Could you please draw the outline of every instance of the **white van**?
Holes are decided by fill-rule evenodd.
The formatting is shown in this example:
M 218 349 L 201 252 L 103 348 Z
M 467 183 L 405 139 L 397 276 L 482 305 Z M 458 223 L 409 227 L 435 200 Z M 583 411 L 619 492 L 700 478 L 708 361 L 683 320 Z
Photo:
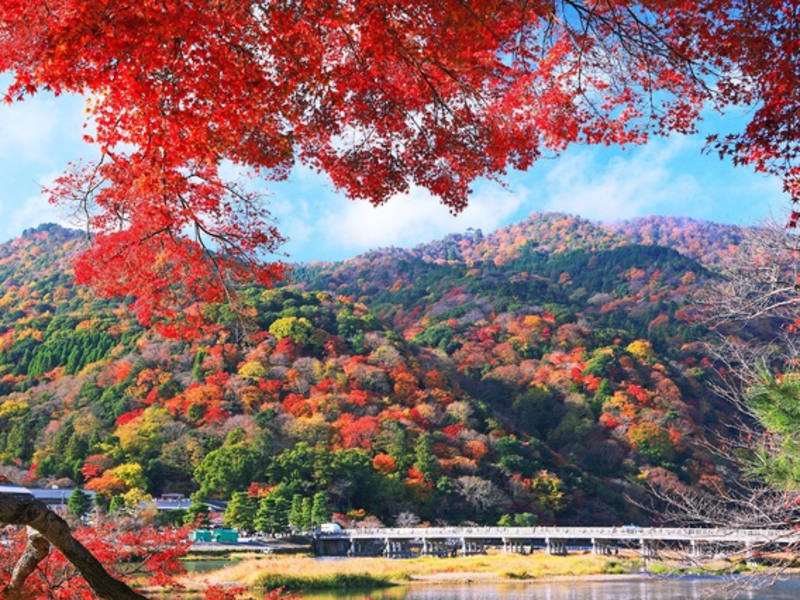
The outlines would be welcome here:
M 339 533 L 343 531 L 342 527 L 337 523 L 325 523 L 320 525 L 319 529 L 320 533 L 325 534 L 332 534 Z

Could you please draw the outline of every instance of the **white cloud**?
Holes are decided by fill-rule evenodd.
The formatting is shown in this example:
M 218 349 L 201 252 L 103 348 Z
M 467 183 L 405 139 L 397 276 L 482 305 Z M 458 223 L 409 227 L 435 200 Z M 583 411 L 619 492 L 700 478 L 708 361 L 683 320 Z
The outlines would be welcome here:
M 544 210 L 574 213 L 587 218 L 605 221 L 619 220 L 652 213 L 657 206 L 668 203 L 672 212 L 680 213 L 684 209 L 690 208 L 692 200 L 700 195 L 701 187 L 693 175 L 684 174 L 669 165 L 671 161 L 687 151 L 683 139 L 674 138 L 665 142 L 655 141 L 624 156 L 615 156 L 603 164 L 598 158 L 600 152 L 593 150 L 583 150 L 575 154 L 560 157 L 557 163 L 544 177 L 542 194 L 545 199 Z
M 654 214 L 684 216 L 723 222 L 755 223 L 772 213 L 782 214 L 786 208 L 786 197 L 782 192 L 779 178 L 755 173 L 748 166 L 734 167 L 727 161 L 720 161 L 716 155 L 702 154 L 703 141 L 697 138 L 675 136 L 668 139 L 656 138 L 645 145 L 620 154 L 616 153 L 609 158 L 607 150 L 601 148 L 585 149 L 559 157 L 554 165 L 540 176 L 541 185 L 537 195 L 542 210 L 566 212 L 601 221 L 615 221 Z
M 0 105 L 0 157 L 11 157 L 42 161 L 47 160 L 63 117 L 58 100 L 48 97 L 35 97 L 25 101 L 8 105 Z
M 0 212 L 3 216 L 3 228 L 7 233 L 7 237 L 12 237 L 20 234 L 24 229 L 38 226 L 39 224 L 51 222 L 67 227 L 79 227 L 83 226 L 62 207 L 49 204 L 47 194 L 41 193 L 29 197 L 21 201 L 0 200 Z M 52 173 L 41 179 L 44 186 L 51 185 L 60 173 Z
M 396 245 L 407 246 L 436 239 L 452 232 L 459 232 L 471 227 L 491 230 L 501 225 L 504 219 L 517 210 L 527 200 L 527 190 L 522 186 L 509 190 L 494 185 L 485 185 L 474 193 L 467 208 L 460 214 L 455 216 L 425 189 L 415 187 L 407 194 L 394 197 L 383 206 L 375 207 L 364 201 L 353 201 L 340 197 L 334 198 L 335 207 L 324 214 L 321 220 L 321 229 L 331 243 L 353 250 L 364 250 L 380 246 Z

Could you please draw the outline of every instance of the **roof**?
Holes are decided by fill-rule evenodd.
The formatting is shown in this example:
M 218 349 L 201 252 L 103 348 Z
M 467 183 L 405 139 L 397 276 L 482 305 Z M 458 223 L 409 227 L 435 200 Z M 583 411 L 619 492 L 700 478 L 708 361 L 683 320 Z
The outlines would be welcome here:
M 154 501 L 158 510 L 186 510 L 193 504 L 192 500 L 188 498 L 177 499 L 163 498 L 156 498 Z M 207 505 L 210 511 L 224 511 L 227 505 L 227 502 L 216 500 L 203 500 L 202 503 Z
M 45 502 L 66 502 L 69 497 L 73 493 L 75 488 L 28 488 L 28 491 L 38 500 Z M 94 499 L 95 492 L 88 490 L 81 490 Z
M 24 487 L 15 485 L 0 485 L 0 494 L 5 494 L 26 495 L 31 496 L 32 494 L 30 490 Z
M 191 500 L 183 498 L 179 500 L 157 499 L 154 501 L 158 510 L 183 510 L 188 509 L 192 502 Z

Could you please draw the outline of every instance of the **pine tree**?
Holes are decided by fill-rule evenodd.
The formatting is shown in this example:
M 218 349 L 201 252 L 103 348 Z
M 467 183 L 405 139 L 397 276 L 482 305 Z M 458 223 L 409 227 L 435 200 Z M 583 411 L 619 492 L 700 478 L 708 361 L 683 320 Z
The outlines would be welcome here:
M 245 492 L 235 492 L 232 497 L 225 511 L 223 518 L 226 526 L 232 528 L 241 529 L 245 531 L 252 531 L 254 528 L 254 523 L 257 509 L 256 500 Z
M 391 421 L 387 427 L 385 435 L 386 437 L 385 448 L 388 454 L 392 456 L 399 471 L 404 472 L 411 466 L 412 462 L 410 455 L 407 430 L 400 424 L 395 421 Z
M 270 495 L 265 497 L 261 498 L 255 517 L 254 524 L 256 531 L 264 533 L 274 534 L 276 529 L 274 519 L 276 500 L 274 496 Z
M 186 511 L 184 518 L 184 524 L 196 524 L 200 527 L 207 527 L 210 523 L 208 516 L 209 514 L 209 510 L 208 505 L 201 501 L 201 500 L 197 495 L 193 495 L 191 504 Z M 112 497 L 112 508 L 113 506 L 113 499 Z
M 315 494 L 313 498 L 313 502 L 311 510 L 311 517 L 312 525 L 315 526 L 320 525 L 329 521 L 331 516 L 331 511 L 328 505 L 327 493 L 320 491 Z
M 296 529 L 301 530 L 303 529 L 303 520 L 302 503 L 303 499 L 300 494 L 295 494 L 292 498 L 290 511 L 289 514 L 289 524 Z
M 81 366 L 81 354 L 78 347 L 74 347 L 70 353 L 67 360 L 66 369 L 66 373 L 71 374 L 76 374 L 80 370 Z
M 277 496 L 275 502 L 275 526 L 276 531 L 285 531 L 289 525 L 289 513 L 291 506 L 290 500 L 283 496 Z
M 416 460 L 414 467 L 422 473 L 427 480 L 432 481 L 434 477 L 437 464 L 437 459 L 433 452 L 433 441 L 431 435 L 427 432 L 423 432 L 419 437 L 415 448 Z
M 257 531 L 273 534 L 277 531 L 284 530 L 288 524 L 288 516 L 290 505 L 287 499 L 281 496 L 272 494 L 260 500 L 254 523 Z
M 312 526 L 312 499 L 309 497 L 303 497 L 301 506 L 302 522 L 302 529 L 306 531 L 310 530 Z
M 92 498 L 87 494 L 78 488 L 75 488 L 67 500 L 67 505 L 69 509 L 76 517 L 81 518 L 88 513 L 92 505 Z
M 798 398 L 800 398 L 800 378 L 794 373 L 788 373 L 779 379 L 770 373 L 763 372 L 761 384 L 753 387 L 748 403 L 750 408 L 762 425 L 771 435 L 771 446 L 761 445 L 755 447 L 751 469 L 774 486 L 786 489 L 797 489 L 800 479 L 800 415 Z
M 112 514 L 117 512 L 122 509 L 125 505 L 124 500 L 120 495 L 113 495 L 109 503 L 109 507 L 108 512 Z M 193 522 L 192 520 L 188 520 L 187 523 Z
M 192 372 L 192 377 L 194 381 L 202 381 L 204 373 L 202 366 L 203 362 L 206 357 L 206 353 L 204 349 L 200 349 L 195 356 L 193 361 Z

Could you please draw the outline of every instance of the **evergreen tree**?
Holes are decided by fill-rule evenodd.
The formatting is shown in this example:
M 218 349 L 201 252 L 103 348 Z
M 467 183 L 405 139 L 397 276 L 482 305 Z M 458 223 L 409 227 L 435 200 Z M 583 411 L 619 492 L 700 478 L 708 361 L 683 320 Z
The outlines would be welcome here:
M 282 496 L 272 494 L 261 499 L 255 518 L 255 526 L 258 531 L 267 532 L 274 535 L 275 532 L 285 529 L 288 524 L 288 515 L 290 507 L 288 500 Z
M 75 374 L 80 370 L 81 357 L 80 350 L 75 346 L 70 353 L 67 360 L 66 369 L 67 374 Z
M 111 513 L 117 513 L 120 509 L 124 508 L 125 504 L 124 499 L 119 495 L 113 495 L 110 501 L 108 512 Z
M 209 513 L 209 507 L 202 501 L 198 495 L 194 494 L 192 497 L 192 502 L 186 511 L 184 518 L 184 524 L 195 524 L 200 527 L 206 527 L 211 524 L 208 517 Z
M 312 499 L 309 497 L 304 497 L 301 504 L 302 526 L 302 530 L 307 531 L 311 529 L 312 523 Z
M 195 356 L 193 361 L 192 372 L 192 377 L 194 381 L 202 381 L 204 375 L 204 371 L 202 367 L 203 362 L 208 354 L 202 349 L 200 349 Z
M 389 421 L 381 432 L 378 437 L 378 446 L 383 448 L 394 460 L 399 472 L 405 472 L 411 465 L 413 461 L 409 447 L 407 429 L 396 421 Z
M 753 447 L 752 470 L 776 487 L 787 489 L 796 489 L 800 483 L 800 404 L 800 378 L 796 373 L 788 372 L 780 379 L 770 373 L 764 372 L 760 385 L 754 386 L 749 399 L 749 406 L 764 428 L 771 433 L 772 441 L 769 447 L 763 444 Z
M 313 502 L 311 510 L 311 524 L 314 526 L 329 522 L 331 517 L 331 511 L 328 505 L 327 493 L 320 491 L 315 494 L 313 498 Z
M 275 531 L 285 531 L 289 525 L 289 520 L 288 520 L 291 503 L 286 496 L 276 495 L 274 513 L 275 517 L 274 521 L 275 527 Z
M 85 493 L 78 488 L 75 488 L 67 500 L 67 505 L 69 509 L 76 517 L 81 518 L 87 514 L 91 508 L 92 504 L 92 499 L 90 495 Z
M 110 502 L 108 497 L 104 494 L 100 493 L 96 493 L 94 499 L 94 504 L 97 510 L 104 513 L 109 511 L 109 506 Z
M 295 529 L 302 530 L 303 528 L 303 520 L 302 503 L 303 499 L 300 494 L 295 494 L 292 498 L 290 511 L 289 514 L 289 522 Z
M 271 495 L 261 498 L 259 503 L 254 522 L 255 529 L 259 532 L 274 534 L 276 529 L 275 524 L 275 517 L 276 499 Z
M 257 508 L 256 499 L 244 492 L 239 491 L 234 493 L 225 511 L 223 518 L 224 522 L 227 527 L 239 529 L 246 531 L 253 531 Z
M 427 432 L 423 432 L 419 437 L 415 449 L 416 461 L 414 467 L 422 473 L 427 480 L 432 481 L 434 478 L 437 462 L 436 456 L 433 452 L 433 443 L 432 436 Z

